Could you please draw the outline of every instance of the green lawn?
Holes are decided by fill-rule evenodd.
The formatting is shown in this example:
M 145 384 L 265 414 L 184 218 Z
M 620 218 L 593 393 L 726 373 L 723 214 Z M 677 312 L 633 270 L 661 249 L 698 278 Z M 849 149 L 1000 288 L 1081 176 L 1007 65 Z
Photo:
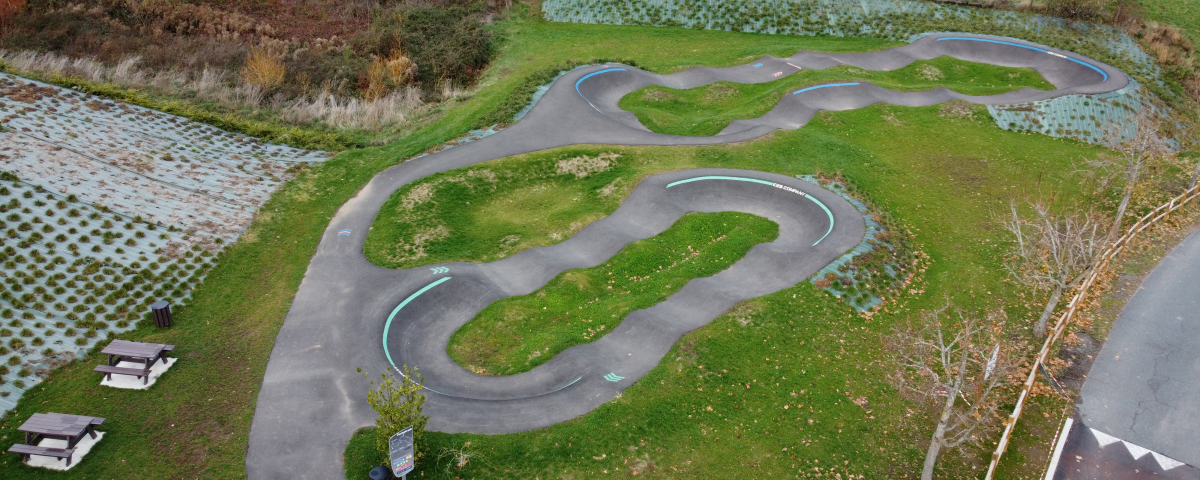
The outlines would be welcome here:
M 957 60 L 951 57 L 940 57 L 932 60 L 915 62 L 903 68 L 890 71 L 871 71 L 845 65 L 823 70 L 803 70 L 771 82 L 756 84 L 742 84 L 722 81 L 710 85 L 681 90 L 652 85 L 627 94 L 618 104 L 621 108 L 634 113 L 645 126 L 655 132 L 680 135 L 705 136 L 717 134 L 733 120 L 757 118 L 773 109 L 784 96 L 804 87 L 831 83 L 864 81 L 895 91 L 920 91 L 943 87 L 968 95 L 994 95 L 1026 87 L 1047 90 L 1054 87 L 1032 69 L 1003 67 Z
M 1176 26 L 1185 32 L 1193 42 L 1200 42 L 1200 6 L 1193 0 L 1141 0 L 1137 2 L 1142 8 L 1145 19 L 1159 22 Z
M 756 244 L 773 241 L 778 235 L 778 225 L 764 218 L 742 213 L 690 213 L 658 236 L 631 243 L 604 263 L 594 267 L 563 272 L 541 289 L 524 296 L 506 298 L 492 303 L 453 335 L 447 347 L 449 355 L 462 366 L 481 374 L 509 375 L 531 370 L 569 347 L 592 342 L 616 328 L 630 312 L 655 305 L 676 292 L 692 279 L 711 276 L 727 268 L 742 257 Z
M 431 457 L 421 467 L 426 476 L 474 478 L 591 477 L 617 472 L 628 475 L 634 467 L 652 462 L 655 469 L 639 470 L 640 475 L 679 478 L 738 475 L 779 476 L 838 464 L 868 478 L 903 478 L 918 469 L 932 422 L 920 405 L 903 400 L 882 379 L 888 368 L 880 340 L 896 322 L 914 318 L 920 311 L 940 306 L 947 298 L 970 311 L 1004 307 L 1017 335 L 1035 320 L 1039 302 L 1008 281 L 1001 262 L 1005 237 L 993 217 L 1006 209 L 1009 200 L 1053 189 L 1064 203 L 1080 199 L 1076 162 L 1100 150 L 1073 142 L 1001 131 L 979 106 L 964 112 L 940 107 L 905 108 L 882 106 L 820 115 L 805 128 L 738 145 L 697 147 L 570 147 L 499 160 L 471 167 L 499 171 L 515 161 L 553 165 L 565 158 L 618 154 L 633 183 L 648 174 L 677 169 L 720 166 L 792 174 L 839 171 L 878 207 L 913 228 L 917 242 L 933 260 L 909 297 L 866 322 L 844 303 L 804 285 L 747 303 L 684 338 L 650 375 L 623 393 L 623 397 L 584 417 L 538 431 L 496 436 L 429 433 Z M 1038 424 L 1022 429 L 1020 464 L 1006 463 L 1006 470 L 1024 476 L 1042 468 Z M 946 478 L 970 477 L 986 466 L 987 448 L 943 457 Z M 502 194 L 483 204 L 457 204 L 473 216 L 508 200 Z M 461 469 L 453 469 L 451 458 L 465 449 L 474 457 Z M 444 241 L 473 243 L 473 232 L 451 233 Z M 503 252 L 500 245 L 471 252 L 471 258 Z M 869 412 L 851 401 L 866 396 Z M 792 414 L 797 403 L 805 405 L 802 417 Z M 867 450 L 860 445 L 864 437 L 877 444 Z M 755 390 L 762 381 L 779 387 Z M 381 214 L 376 225 L 395 219 Z M 801 401 L 816 391 L 827 395 Z M 558 228 L 546 226 L 543 237 Z
M 650 173 L 701 166 L 737 167 L 790 174 L 839 171 L 872 197 L 873 203 L 913 228 L 917 241 L 933 259 L 921 287 L 896 315 L 880 314 L 867 323 L 842 303 L 804 285 L 753 301 L 689 335 L 650 374 L 616 400 L 583 417 L 546 429 L 503 436 L 428 434 L 433 459 L 454 447 L 479 453 L 463 470 L 446 470 L 447 462 L 428 461 L 420 467 L 427 478 L 551 478 L 570 471 L 582 479 L 645 465 L 638 473 L 673 478 L 814 474 L 852 470 L 873 478 L 904 478 L 917 468 L 930 426 L 923 409 L 900 399 L 882 379 L 887 370 L 878 342 L 892 323 L 943 302 L 946 295 L 970 310 L 1006 306 L 1013 325 L 1029 324 L 1037 300 L 1018 297 L 999 266 L 1002 235 L 991 218 L 1014 196 L 1057 191 L 1064 202 L 1079 195 L 1075 163 L 1099 150 L 1068 141 L 1001 131 L 978 109 L 973 119 L 939 115 L 939 108 L 875 107 L 820 116 L 804 128 L 737 145 L 701 147 L 581 147 L 529 154 L 522 158 L 563 159 L 614 152 L 637 161 L 637 172 Z M 105 439 L 73 470 L 70 478 L 243 478 L 249 427 L 269 352 L 323 231 L 334 212 L 378 171 L 465 133 L 475 121 L 505 101 L 508 92 L 529 75 L 556 63 L 600 58 L 628 58 L 653 71 L 668 72 L 694 65 L 734 65 L 765 54 L 790 55 L 797 50 L 862 51 L 893 45 L 879 40 L 775 36 L 660 28 L 550 24 L 519 15 L 496 25 L 507 38 L 481 89 L 469 99 L 431 114 L 437 121 L 388 147 L 349 151 L 324 164 L 305 169 L 269 201 L 243 239 L 228 249 L 188 305 L 175 310 L 176 325 L 165 331 L 146 326 L 122 337 L 175 344 L 181 361 L 150 390 L 137 392 L 100 389 L 96 356 L 61 367 L 0 421 L 0 440 L 17 441 L 16 426 L 34 412 L 65 412 L 107 417 Z M 963 457 L 948 454 L 942 465 L 949 479 L 973 475 L 986 451 Z M 18 466 L 15 455 L 5 455 L 0 460 L 4 478 L 62 478 L 55 473 Z M 849 401 L 866 396 L 866 409 Z M 464 231 L 449 236 L 471 242 Z M 529 231 L 544 236 L 557 230 Z

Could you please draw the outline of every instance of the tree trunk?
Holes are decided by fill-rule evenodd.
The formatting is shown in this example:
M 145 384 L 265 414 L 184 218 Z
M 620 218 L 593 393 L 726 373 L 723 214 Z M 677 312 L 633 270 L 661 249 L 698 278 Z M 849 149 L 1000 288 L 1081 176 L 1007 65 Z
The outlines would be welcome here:
M 1197 164 L 1194 170 L 1189 183 L 1189 190 L 1194 187 L 1197 183 L 1198 178 L 1200 178 L 1200 160 L 1198 160 Z
M 1119 234 L 1123 218 L 1124 215 L 1130 201 L 1133 190 L 1133 185 L 1128 183 L 1124 189 L 1123 197 L 1118 207 L 1113 224 L 1109 233 L 1109 240 L 1115 240 Z
M 958 395 L 958 391 L 949 391 L 946 403 L 931 441 L 924 464 L 922 472 L 921 480 L 932 480 L 934 467 L 942 445 L 946 426 L 953 411 L 953 407 Z
M 1034 328 L 1034 333 L 1036 337 L 1040 338 L 1044 337 L 1048 323 L 1048 321 L 1061 297 L 1063 290 L 1063 286 L 1057 286 L 1053 291 L 1051 296 Z

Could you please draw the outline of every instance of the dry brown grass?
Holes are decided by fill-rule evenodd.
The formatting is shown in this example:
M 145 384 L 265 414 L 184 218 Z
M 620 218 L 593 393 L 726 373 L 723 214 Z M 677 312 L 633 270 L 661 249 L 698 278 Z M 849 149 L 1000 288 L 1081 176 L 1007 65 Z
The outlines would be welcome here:
M 558 161 L 556 165 L 558 174 L 573 174 L 577 178 L 583 178 L 593 173 L 599 173 L 607 170 L 616 164 L 616 160 L 621 155 L 614 153 L 605 153 L 595 157 L 591 157 L 586 155 Z
M 389 88 L 398 88 L 407 85 L 415 76 L 417 72 L 417 64 L 400 50 L 396 49 L 387 57 L 378 57 L 374 59 L 369 68 L 367 74 L 368 86 L 364 95 L 368 99 L 377 99 L 385 96 Z
M 1151 54 L 1153 54 L 1159 63 L 1166 66 L 1181 66 L 1187 68 L 1193 68 L 1195 64 L 1196 50 L 1192 42 L 1176 27 L 1155 22 L 1150 22 L 1143 27 L 1142 38 Z
M 939 116 L 947 118 L 971 118 L 973 115 L 971 108 L 971 104 L 960 100 L 954 100 L 949 102 L 943 103 L 939 110 Z
M 943 72 L 935 66 L 928 64 L 924 64 L 919 68 L 918 76 L 923 79 L 932 81 L 944 78 Z
M 234 12 L 216 9 L 206 5 L 201 5 L 165 0 L 147 0 L 141 3 L 128 2 L 133 12 L 149 14 L 154 19 L 149 27 L 143 27 L 143 32 L 159 36 L 166 34 L 182 35 L 199 34 L 228 38 L 253 35 L 270 37 L 276 33 L 269 24 L 257 22 L 249 16 Z
M 278 58 L 269 54 L 265 49 L 255 48 L 247 59 L 241 73 L 242 78 L 246 83 L 264 88 L 276 87 L 282 84 L 286 74 L 286 68 Z

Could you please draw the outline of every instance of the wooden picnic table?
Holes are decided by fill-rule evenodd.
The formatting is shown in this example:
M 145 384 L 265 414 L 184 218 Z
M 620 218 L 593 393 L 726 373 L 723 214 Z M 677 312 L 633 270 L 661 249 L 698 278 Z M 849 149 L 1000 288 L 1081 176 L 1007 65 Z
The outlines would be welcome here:
M 101 352 L 108 355 L 108 365 L 115 365 L 124 360 L 133 361 L 140 361 L 144 363 L 146 371 L 160 358 L 167 364 L 166 353 L 174 349 L 174 345 L 168 345 L 144 342 L 138 342 L 122 340 L 113 340 Z
M 42 437 L 66 440 L 68 444 L 67 449 L 71 449 L 87 434 L 93 438 L 97 438 L 94 427 L 103 423 L 104 418 L 54 413 L 40 414 L 35 413 L 17 429 L 25 434 L 25 444 L 35 446 Z

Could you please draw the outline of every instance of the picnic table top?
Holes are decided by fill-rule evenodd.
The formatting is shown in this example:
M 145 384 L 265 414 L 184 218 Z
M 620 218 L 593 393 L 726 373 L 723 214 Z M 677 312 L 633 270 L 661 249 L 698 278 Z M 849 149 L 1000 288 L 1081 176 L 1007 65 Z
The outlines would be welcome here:
M 44 435 L 73 436 L 81 435 L 90 425 L 98 425 L 104 422 L 105 418 L 55 413 L 49 413 L 45 414 L 35 413 L 18 428 L 19 431 Z
M 102 350 L 102 354 L 123 356 L 128 357 L 152 358 L 158 356 L 168 345 L 154 343 L 140 342 L 136 342 L 124 340 L 113 340 Z

